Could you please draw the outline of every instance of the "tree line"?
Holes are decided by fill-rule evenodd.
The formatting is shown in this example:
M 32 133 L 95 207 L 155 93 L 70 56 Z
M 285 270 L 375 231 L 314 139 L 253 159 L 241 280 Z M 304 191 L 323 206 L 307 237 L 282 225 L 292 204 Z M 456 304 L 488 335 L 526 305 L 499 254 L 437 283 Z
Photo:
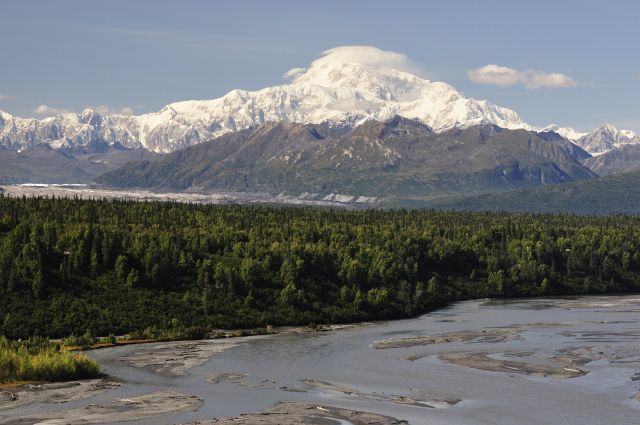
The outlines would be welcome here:
M 629 216 L 604 217 L 375 209 L 360 211 L 278 206 L 219 206 L 148 202 L 38 198 L 13 198 L 0 195 L 0 333 L 12 339 L 39 335 L 53 337 L 84 334 L 88 330 L 94 335 L 124 334 L 152 327 L 159 329 L 197 329 L 262 327 L 273 325 L 342 322 L 409 317 L 455 300 L 490 297 L 510 297 L 638 291 L 640 287 L 640 218 Z

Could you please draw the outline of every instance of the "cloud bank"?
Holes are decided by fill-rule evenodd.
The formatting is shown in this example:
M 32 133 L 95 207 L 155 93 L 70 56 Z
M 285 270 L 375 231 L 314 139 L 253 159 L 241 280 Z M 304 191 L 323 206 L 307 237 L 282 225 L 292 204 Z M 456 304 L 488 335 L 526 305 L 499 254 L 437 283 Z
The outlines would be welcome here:
M 36 114 L 43 115 L 53 115 L 70 112 L 68 110 L 60 108 L 56 108 L 43 104 L 42 104 L 38 106 L 32 111 Z
M 322 56 L 311 63 L 308 68 L 294 68 L 286 72 L 283 76 L 286 80 L 293 81 L 305 76 L 315 77 L 314 76 L 324 75 L 327 70 L 339 69 L 341 65 L 352 63 L 356 63 L 364 67 L 370 72 L 374 74 L 382 74 L 392 71 L 400 71 L 409 73 L 423 77 L 425 73 L 422 67 L 411 60 L 404 54 L 383 50 L 370 46 L 341 46 L 326 50 L 322 52 Z
M 360 64 L 368 69 L 382 72 L 390 70 L 395 70 L 408 72 L 420 75 L 422 71 L 421 67 L 409 59 L 406 55 L 395 52 L 382 50 L 371 46 L 340 46 L 324 51 L 321 58 L 315 60 L 310 67 L 321 66 L 325 64 L 346 63 L 352 62 Z
M 106 105 L 100 105 L 92 108 L 97 112 L 104 115 L 106 114 L 113 115 L 133 115 L 133 108 L 128 106 L 123 107 L 119 108 L 113 107 Z
M 495 85 L 501 87 L 507 87 L 517 85 L 523 85 L 528 89 L 536 89 L 546 87 L 552 87 L 561 88 L 574 87 L 579 84 L 568 75 L 560 73 L 549 73 L 533 70 L 520 71 L 507 67 L 494 64 L 489 64 L 480 68 L 467 71 L 467 74 L 470 80 L 479 84 Z
M 134 111 L 132 107 L 127 106 L 119 108 L 106 105 L 100 105 L 93 107 L 89 107 L 89 109 L 92 109 L 100 114 L 105 115 L 133 115 Z M 71 112 L 73 112 L 67 109 L 51 107 L 47 105 L 43 104 L 36 107 L 32 112 L 39 115 L 48 115 L 46 116 L 62 114 Z

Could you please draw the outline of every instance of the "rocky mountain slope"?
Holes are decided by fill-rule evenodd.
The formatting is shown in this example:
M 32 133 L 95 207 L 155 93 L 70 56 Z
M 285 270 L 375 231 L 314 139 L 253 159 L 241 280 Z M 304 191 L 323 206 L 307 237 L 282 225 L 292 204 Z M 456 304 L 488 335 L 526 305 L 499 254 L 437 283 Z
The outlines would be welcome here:
M 514 111 L 484 101 L 468 98 L 447 83 L 427 81 L 405 55 L 362 46 L 347 46 L 328 50 L 306 68 L 297 68 L 285 73 L 288 83 L 255 91 L 234 90 L 216 100 L 173 102 L 157 112 L 137 116 L 101 114 L 91 108 L 79 113 L 66 113 L 40 120 L 19 118 L 0 111 L 0 182 L 90 183 L 97 176 L 123 166 L 127 161 L 156 160 L 160 153 L 176 153 L 160 164 L 138 163 L 107 175 L 99 181 L 121 186 L 135 186 L 177 190 L 224 190 L 305 193 L 328 196 L 345 193 L 368 197 L 392 196 L 419 197 L 504 190 L 631 171 L 640 169 L 640 136 L 607 124 L 588 133 L 554 125 L 539 129 L 526 124 Z M 184 149 L 201 144 L 202 149 Z
M 600 155 L 588 158 L 582 161 L 582 163 L 600 176 L 604 176 L 623 173 L 627 173 L 636 171 L 640 171 L 640 144 L 627 144 L 614 149 Z
M 90 183 L 98 176 L 122 166 L 131 161 L 153 161 L 163 156 L 143 149 L 126 149 L 118 145 L 99 148 L 95 145 L 90 149 L 54 149 L 47 145 L 43 144 L 19 152 L 10 150 L 0 150 L 0 184 L 29 183 L 54 183 L 58 184 L 81 183 L 85 184 Z
M 97 181 L 110 186 L 147 188 L 166 190 L 266 192 L 276 194 L 284 192 L 298 196 L 324 197 L 339 194 L 352 198 L 365 197 L 419 199 L 445 195 L 489 192 L 590 178 L 596 175 L 580 164 L 576 157 L 589 157 L 584 151 L 559 136 L 542 137 L 536 133 L 524 130 L 509 130 L 490 125 L 450 130 L 438 134 L 421 122 L 397 116 L 384 122 L 369 121 L 346 133 L 325 125 L 309 125 L 293 123 L 267 123 L 255 128 L 224 135 L 214 140 L 175 152 L 156 162 L 132 163 L 101 176 Z

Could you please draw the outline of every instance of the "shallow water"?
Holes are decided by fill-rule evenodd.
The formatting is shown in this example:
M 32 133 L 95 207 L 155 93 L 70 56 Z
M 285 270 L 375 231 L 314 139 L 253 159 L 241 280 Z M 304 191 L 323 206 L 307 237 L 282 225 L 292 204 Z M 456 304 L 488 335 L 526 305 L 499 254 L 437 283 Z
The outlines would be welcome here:
M 197 411 L 136 422 L 140 424 L 177 423 L 262 410 L 277 401 L 295 400 L 384 414 L 407 420 L 413 424 L 550 424 L 555 423 L 589 425 L 640 423 L 640 401 L 631 399 L 640 389 L 640 381 L 632 382 L 631 377 L 640 371 L 640 297 L 627 296 L 499 301 L 473 301 L 457 303 L 448 308 L 414 319 L 382 323 L 331 332 L 280 335 L 249 340 L 224 352 L 181 377 L 167 377 L 129 366 L 117 358 L 141 349 L 140 345 L 94 351 L 91 355 L 98 359 L 105 372 L 123 380 L 123 386 L 92 398 L 62 405 L 39 405 L 3 412 L 0 416 L 15 417 L 29 413 L 66 409 L 167 388 L 201 397 L 206 403 Z M 548 364 L 565 349 L 577 350 L 589 347 L 589 362 L 575 366 L 589 373 L 583 376 L 564 379 L 485 370 L 446 363 L 437 357 L 437 353 L 460 351 L 486 353 L 492 359 Z M 501 342 L 492 342 L 479 338 L 469 341 L 383 349 L 373 349 L 369 345 L 378 340 L 492 328 L 510 328 L 518 331 L 518 338 Z M 440 400 L 462 400 L 456 404 L 427 402 L 433 407 L 403 405 L 392 402 L 393 396 L 415 397 L 419 392 Z M 304 383 L 304 379 L 314 379 L 353 390 L 353 395 Z M 206 379 L 224 373 L 247 373 L 246 377 L 211 384 Z M 409 361 L 404 358 L 415 354 L 418 360 Z

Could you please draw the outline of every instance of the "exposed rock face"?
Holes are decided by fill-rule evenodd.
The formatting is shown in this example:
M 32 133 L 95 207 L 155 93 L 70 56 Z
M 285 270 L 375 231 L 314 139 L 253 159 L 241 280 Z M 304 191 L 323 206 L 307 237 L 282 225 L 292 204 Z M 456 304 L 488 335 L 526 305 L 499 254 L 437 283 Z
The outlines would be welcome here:
M 133 163 L 99 177 L 98 181 L 109 186 L 147 188 L 162 190 L 264 192 L 269 193 L 306 194 L 314 199 L 343 198 L 356 202 L 362 197 L 408 197 L 500 191 L 594 177 L 593 173 L 575 158 L 589 157 L 584 151 L 561 138 L 543 137 L 536 133 L 524 130 L 507 130 L 494 126 L 480 126 L 437 133 L 420 121 L 397 116 L 384 122 L 370 121 L 345 134 L 326 125 L 309 125 L 289 123 L 268 123 L 255 128 L 226 135 L 212 141 L 169 154 L 162 161 Z

